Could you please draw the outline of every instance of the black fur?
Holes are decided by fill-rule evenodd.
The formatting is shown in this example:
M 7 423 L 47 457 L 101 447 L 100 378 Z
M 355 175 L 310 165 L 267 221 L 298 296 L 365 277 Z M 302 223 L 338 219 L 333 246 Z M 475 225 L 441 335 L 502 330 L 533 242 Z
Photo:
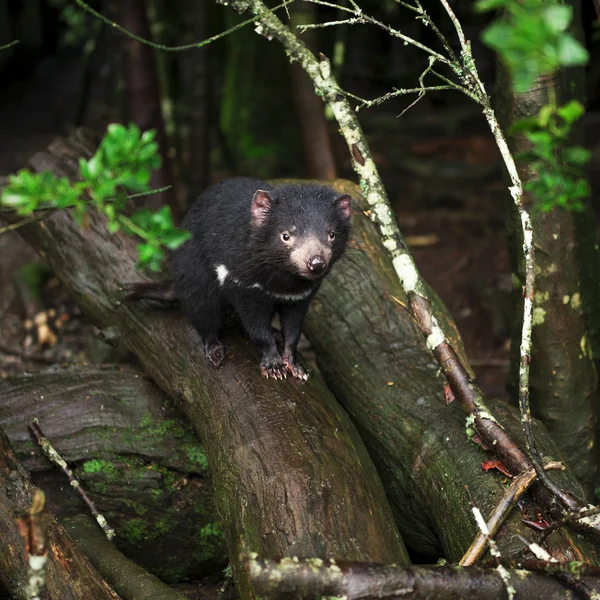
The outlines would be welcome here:
M 171 261 L 175 294 L 169 300 L 177 299 L 182 310 L 190 319 L 202 338 L 207 359 L 217 367 L 223 359 L 224 351 L 219 339 L 222 307 L 226 304 L 232 306 L 243 327 L 262 352 L 261 369 L 263 375 L 282 379 L 289 373 L 302 379 L 308 378 L 305 372 L 296 362 L 296 349 L 307 309 L 323 278 L 344 252 L 350 231 L 350 198 L 324 186 L 313 184 L 287 184 L 275 187 L 255 179 L 237 178 L 223 181 L 206 190 L 193 205 L 182 223 L 182 227 L 192 232 L 193 238 L 174 251 Z M 283 341 L 283 354 L 279 353 L 271 321 L 277 312 L 280 318 Z M 156 300 L 156 293 L 144 294 L 144 289 L 138 288 L 128 295 L 133 299 L 146 298 Z M 147 287 L 149 292 L 157 290 L 150 283 Z

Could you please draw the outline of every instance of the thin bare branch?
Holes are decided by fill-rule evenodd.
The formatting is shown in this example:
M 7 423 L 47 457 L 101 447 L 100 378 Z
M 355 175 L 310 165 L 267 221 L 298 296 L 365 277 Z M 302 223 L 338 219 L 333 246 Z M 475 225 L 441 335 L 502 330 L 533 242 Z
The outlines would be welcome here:
M 536 473 L 534 468 L 530 468 L 514 478 L 500 501 L 493 510 L 487 522 L 488 535 L 493 538 L 519 499 L 527 490 L 536 479 Z M 476 537 L 458 564 L 461 566 L 471 566 L 480 558 L 484 550 L 487 539 L 484 533 L 480 532 Z M 564 470 L 565 466 L 559 462 L 550 462 L 545 468 L 549 470 L 554 469 Z
M 452 66 L 450 59 L 419 42 L 395 29 L 370 16 L 366 15 L 359 9 L 349 9 L 345 7 L 322 0 L 306 0 L 306 1 L 342 10 L 354 14 L 356 19 L 356 23 L 370 23 L 382 29 L 391 35 L 400 39 L 407 43 L 412 45 L 418 48 L 424 52 L 434 57 L 441 62 Z
M 68 466 L 66 462 L 50 442 L 44 435 L 36 419 L 29 426 L 30 431 L 50 461 L 57 465 L 66 475 L 71 485 L 87 506 L 99 525 L 104 531 L 110 541 L 115 535 L 115 531 L 108 524 L 105 518 L 97 509 L 94 502 L 91 500 L 74 475 L 72 471 Z
M 20 43 L 20 41 L 18 40 L 13 40 L 13 41 L 7 44 L 0 46 L 0 51 L 8 49 Z
M 22 227 L 42 220 L 46 218 L 51 214 L 52 210 L 45 209 L 45 214 L 39 215 L 32 217 L 28 217 L 17 222 L 1 227 L 0 228 L 0 235 L 16 230 Z
M 363 99 L 349 92 L 345 91 L 343 93 L 348 97 L 358 101 L 360 105 L 356 107 L 357 111 L 363 108 L 369 108 L 380 105 L 395 97 L 413 94 L 420 94 L 424 92 L 440 91 L 445 90 L 455 90 L 457 86 L 446 85 L 441 86 L 429 86 L 416 88 L 402 89 L 394 88 L 393 91 L 372 100 Z
M 203 41 L 193 43 L 179 46 L 168 46 L 152 42 L 152 41 L 136 35 L 103 15 L 94 9 L 82 0 L 74 0 L 75 3 L 83 10 L 101 21 L 105 24 L 136 41 L 149 46 L 157 50 L 173 52 L 176 52 L 200 48 L 220 39 L 242 28 L 243 27 L 256 21 L 258 17 L 254 17 L 240 23 Z M 286 0 L 282 3 L 272 9 L 277 10 L 292 3 L 295 0 Z
M 465 489 L 472 506 L 472 511 L 477 525 L 489 548 L 490 552 L 496 563 L 496 569 L 499 575 L 502 580 L 509 600 L 513 600 L 516 594 L 516 591 L 510 579 L 510 574 L 502 563 L 502 557 L 499 549 L 492 537 L 484 518 L 474 500 L 467 485 Z

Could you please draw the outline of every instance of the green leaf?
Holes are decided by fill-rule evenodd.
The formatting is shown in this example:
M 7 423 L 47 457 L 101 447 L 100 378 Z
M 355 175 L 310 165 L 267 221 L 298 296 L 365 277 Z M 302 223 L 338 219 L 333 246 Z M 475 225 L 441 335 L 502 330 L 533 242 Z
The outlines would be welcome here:
M 584 114 L 585 110 L 584 106 L 576 100 L 572 100 L 561 107 L 557 108 L 557 113 L 566 123 L 571 124 L 576 121 Z
M 539 122 L 537 117 L 526 117 L 516 121 L 511 125 L 509 129 L 509 133 L 512 134 L 521 133 L 527 131 L 536 131 L 539 127 Z
M 97 178 L 100 173 L 102 168 L 100 156 L 97 154 L 87 161 L 87 167 L 88 179 L 93 179 Z
M 571 147 L 569 148 L 565 148 L 562 152 L 562 159 L 567 163 L 577 166 L 584 166 L 588 162 L 592 155 L 592 152 L 582 147 Z
M 113 123 L 108 126 L 108 133 L 109 139 L 112 138 L 116 141 L 121 143 L 125 141 L 126 135 L 126 129 L 122 124 L 118 123 Z M 106 139 L 102 141 L 106 141 L 107 137 Z
M 509 24 L 500 22 L 495 22 L 490 25 L 482 34 L 481 38 L 484 43 L 494 49 L 498 50 L 508 45 L 512 38 L 513 30 Z
M 558 33 L 565 31 L 571 21 L 572 15 L 572 7 L 565 4 L 551 4 L 543 9 L 542 15 L 545 22 L 549 27 L 550 31 Z
M 142 243 L 137 246 L 139 262 L 143 264 L 147 263 L 151 260 L 154 255 L 156 250 L 154 246 L 147 244 Z
M 191 239 L 192 235 L 189 231 L 179 229 L 175 229 L 165 233 L 162 237 L 162 242 L 168 249 L 173 250 L 175 249 L 188 240 Z
M 509 0 L 479 0 L 475 5 L 475 10 L 478 12 L 484 12 L 500 8 L 506 5 Z
M 589 56 L 587 51 L 576 39 L 569 35 L 563 35 L 558 41 L 558 56 L 561 65 L 565 67 L 583 65 L 587 64 Z

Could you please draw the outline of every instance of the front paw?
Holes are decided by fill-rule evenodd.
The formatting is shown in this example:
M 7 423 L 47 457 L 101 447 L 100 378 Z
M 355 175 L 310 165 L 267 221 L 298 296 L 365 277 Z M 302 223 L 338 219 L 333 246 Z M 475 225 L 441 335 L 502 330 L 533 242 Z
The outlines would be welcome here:
M 303 381 L 307 380 L 309 376 L 308 372 L 301 366 L 288 354 L 284 354 L 282 360 L 285 369 L 295 377 Z
M 282 380 L 287 378 L 287 374 L 285 365 L 279 354 L 262 358 L 260 366 L 261 374 L 267 378 L 272 378 Z

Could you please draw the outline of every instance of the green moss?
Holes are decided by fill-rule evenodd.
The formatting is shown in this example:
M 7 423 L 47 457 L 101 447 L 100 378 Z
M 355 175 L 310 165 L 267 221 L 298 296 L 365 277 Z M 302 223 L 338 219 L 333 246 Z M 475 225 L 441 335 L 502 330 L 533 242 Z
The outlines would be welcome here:
M 153 528 L 152 537 L 153 538 L 167 534 L 173 530 L 173 526 L 175 522 L 168 513 L 156 521 Z
M 148 427 L 152 426 L 153 422 L 153 417 L 149 414 L 145 414 L 142 418 L 140 422 L 140 426 L 143 427 Z
M 137 502 L 129 499 L 125 499 L 127 500 L 124 500 L 124 504 L 129 507 L 140 517 L 147 513 L 148 509 L 148 508 Z
M 179 438 L 183 437 L 188 433 L 180 421 L 172 420 L 155 421 L 152 416 L 148 414 L 143 416 L 140 422 L 140 427 L 145 429 L 144 434 L 145 435 L 149 434 L 159 436 L 169 436 Z
M 94 460 L 85 461 L 82 465 L 83 472 L 88 474 L 95 473 L 103 473 L 109 475 L 115 474 L 117 469 L 114 463 L 105 460 L 97 459 L 92 459 Z
M 149 538 L 148 525 L 144 519 L 140 518 L 133 518 L 123 523 L 118 529 L 119 536 L 124 539 L 133 543 L 138 543 Z
M 208 462 L 206 454 L 203 446 L 199 445 L 189 445 L 184 448 L 191 463 L 198 465 L 204 470 L 208 471 Z
M 216 537 L 222 539 L 224 539 L 223 531 L 220 522 L 214 521 L 202 527 L 198 532 L 198 536 L 201 542 L 204 543 L 206 542 L 206 538 L 211 537 Z
M 582 570 L 583 566 L 584 568 L 584 563 L 579 561 L 570 561 L 568 564 L 568 569 L 570 573 L 576 576 L 581 576 Z
M 104 495 L 108 493 L 108 484 L 104 482 L 87 481 L 86 484 L 91 491 L 100 494 L 104 494 Z

